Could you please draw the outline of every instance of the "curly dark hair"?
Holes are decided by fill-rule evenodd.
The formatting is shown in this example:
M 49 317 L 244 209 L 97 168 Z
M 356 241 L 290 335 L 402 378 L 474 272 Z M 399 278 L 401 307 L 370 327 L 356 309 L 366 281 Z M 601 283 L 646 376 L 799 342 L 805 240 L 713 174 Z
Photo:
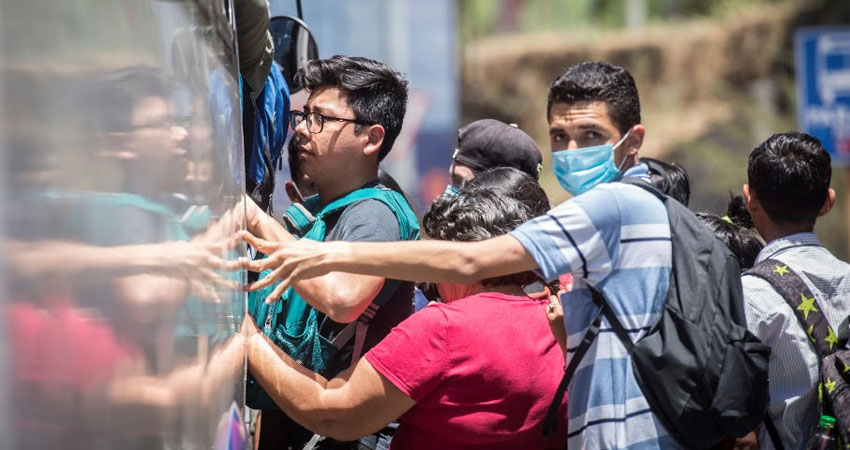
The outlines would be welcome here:
M 343 91 L 356 119 L 366 123 L 382 125 L 386 131 L 379 153 L 379 161 L 383 159 L 390 151 L 401 130 L 406 110 L 408 95 L 408 83 L 404 76 L 383 63 L 367 58 L 336 55 L 330 58 L 310 61 L 294 75 L 296 82 L 311 92 L 326 87 L 335 87 Z
M 456 197 L 441 197 L 434 201 L 423 219 L 423 231 L 432 239 L 466 242 L 480 241 L 506 234 L 528 220 L 546 213 L 550 207 L 545 193 L 535 180 L 520 170 L 507 167 L 501 167 L 479 173 L 473 180 L 462 188 Z M 526 285 L 541 279 L 532 272 L 524 272 L 516 274 L 482 280 L 484 286 L 494 286 L 510 284 Z

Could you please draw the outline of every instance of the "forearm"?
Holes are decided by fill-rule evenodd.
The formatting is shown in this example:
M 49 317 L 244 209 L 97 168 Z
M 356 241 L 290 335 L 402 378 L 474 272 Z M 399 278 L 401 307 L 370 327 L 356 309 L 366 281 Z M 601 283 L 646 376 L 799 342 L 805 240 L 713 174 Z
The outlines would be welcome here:
M 248 369 L 280 408 L 291 418 L 304 427 L 319 434 L 330 435 L 340 421 L 334 417 L 333 411 L 340 411 L 340 408 L 334 408 L 323 401 L 328 391 L 328 380 L 298 364 L 261 334 L 257 333 L 251 336 L 248 343 Z
M 385 243 L 355 243 L 339 242 L 327 243 L 324 262 L 330 270 L 373 275 L 381 275 L 388 278 L 413 281 L 449 282 L 464 284 L 488 278 L 536 269 L 536 264 L 516 239 L 508 236 L 501 237 L 480 242 L 456 242 L 432 240 Z
M 87 279 L 108 279 L 112 277 L 145 273 L 155 270 L 163 263 L 162 256 L 157 250 L 156 244 L 108 247 L 61 241 L 47 241 L 32 243 L 10 241 L 6 243 L 5 253 L 10 261 L 11 273 L 24 278 L 46 276 L 73 276 L 83 273 L 90 275 Z

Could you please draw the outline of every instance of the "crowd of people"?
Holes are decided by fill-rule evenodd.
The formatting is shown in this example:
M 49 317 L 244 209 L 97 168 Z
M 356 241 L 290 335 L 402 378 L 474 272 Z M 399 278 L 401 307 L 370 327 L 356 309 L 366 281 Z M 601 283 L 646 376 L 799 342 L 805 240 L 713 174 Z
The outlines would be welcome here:
M 289 191 L 294 203 L 279 221 L 248 201 L 248 228 L 240 236 L 262 256 L 243 261 L 243 267 L 259 275 L 249 284 L 251 316 L 245 320 L 249 372 L 262 410 L 260 448 L 516 449 L 521 448 L 686 448 L 655 408 L 633 366 L 632 344 L 649 334 L 662 318 L 669 291 L 675 287 L 673 258 L 676 224 L 670 222 L 666 201 L 688 204 L 690 189 L 686 171 L 679 164 L 638 157 L 646 134 L 636 84 L 627 69 L 603 62 L 585 62 L 568 68 L 549 86 L 547 108 L 552 166 L 557 182 L 573 196 L 553 209 L 538 183 L 543 155 L 533 140 L 516 126 L 485 118 L 461 128 L 445 195 L 435 199 L 419 224 L 405 195 L 379 167 L 401 130 L 407 102 L 407 81 L 389 66 L 366 58 L 338 56 L 309 62 L 295 77 L 310 93 L 305 104 L 290 114 L 294 137 L 288 150 L 295 188 Z M 799 132 L 772 135 L 750 152 L 746 182 L 723 216 L 697 212 L 697 218 L 729 248 L 746 329 L 771 350 L 768 362 L 769 400 L 762 408 L 764 422 L 745 436 L 726 436 L 716 448 L 803 448 L 815 428 L 831 388 L 821 386 L 819 338 L 835 349 L 847 344 L 838 339 L 850 313 L 850 267 L 823 247 L 812 230 L 818 218 L 830 212 L 835 200 L 829 155 L 817 139 Z M 545 417 L 579 345 L 592 331 L 599 334 L 575 363 L 564 398 L 553 407 L 560 426 L 548 437 L 541 431 Z M 632 342 L 624 343 L 607 318 L 598 322 L 597 292 Z M 799 313 L 824 318 L 825 337 L 807 327 Z M 650 184 L 673 199 L 665 201 L 635 183 Z M 802 290 L 802 299 L 788 296 L 792 283 Z

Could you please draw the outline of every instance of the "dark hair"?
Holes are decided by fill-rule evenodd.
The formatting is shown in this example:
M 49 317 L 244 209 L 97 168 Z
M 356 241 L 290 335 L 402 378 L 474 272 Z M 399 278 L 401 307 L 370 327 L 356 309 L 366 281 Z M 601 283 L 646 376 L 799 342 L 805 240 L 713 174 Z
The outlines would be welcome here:
M 295 83 L 302 85 L 311 92 L 328 87 L 340 88 L 345 94 L 347 102 L 358 121 L 382 125 L 386 131 L 379 153 L 379 161 L 388 154 L 401 130 L 406 110 L 408 94 L 408 84 L 403 75 L 384 64 L 367 58 L 336 55 L 330 58 L 310 61 L 294 75 Z
M 548 93 L 547 119 L 551 113 L 553 104 L 559 102 L 570 104 L 585 101 L 603 101 L 607 106 L 609 117 L 623 135 L 631 127 L 641 122 L 639 97 L 637 88 L 633 78 L 629 72 L 622 67 L 603 62 L 584 62 L 569 68 L 550 85 Z
M 535 217 L 544 213 L 550 209 L 548 198 L 537 181 L 524 171 L 511 167 L 504 167 L 494 168 L 480 172 L 471 180 L 465 184 L 464 188 L 475 189 L 485 189 L 490 190 L 500 195 L 508 196 L 518 201 L 532 211 L 540 212 Z
M 689 179 L 687 172 L 683 167 L 673 162 L 666 162 L 647 157 L 640 157 L 639 162 L 647 164 L 649 171 L 651 185 L 652 184 L 666 194 L 675 199 L 684 205 L 688 206 L 690 194 Z
M 476 176 L 472 183 L 465 185 L 455 197 L 441 197 L 434 201 L 423 219 L 423 231 L 433 239 L 466 242 L 481 241 L 508 233 L 521 224 L 548 211 L 549 203 L 545 193 L 536 181 L 528 175 L 516 169 L 503 167 L 485 171 Z M 509 284 L 527 285 L 540 279 L 532 271 L 481 280 L 484 286 L 495 286 Z M 496 184 L 499 179 L 504 180 L 506 184 Z
M 743 197 L 730 195 L 730 199 L 725 216 L 721 217 L 708 213 L 696 213 L 697 217 L 710 228 L 713 232 L 730 250 L 736 257 L 742 271 L 752 268 L 758 255 L 764 246 L 763 240 L 753 228 L 752 220 L 745 206 Z
M 805 133 L 790 132 L 773 135 L 753 150 L 748 159 L 748 183 L 771 220 L 778 223 L 803 223 L 814 224 L 820 210 L 827 198 L 831 175 L 831 158 L 818 139 Z

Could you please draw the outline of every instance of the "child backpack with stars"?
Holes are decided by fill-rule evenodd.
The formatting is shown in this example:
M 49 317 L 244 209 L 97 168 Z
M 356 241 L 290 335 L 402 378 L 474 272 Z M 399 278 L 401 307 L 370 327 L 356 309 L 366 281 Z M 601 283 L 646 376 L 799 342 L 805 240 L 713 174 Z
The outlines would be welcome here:
M 799 275 L 782 262 L 767 258 L 745 273 L 764 279 L 781 295 L 794 312 L 803 327 L 820 359 L 820 381 L 818 385 L 819 416 L 823 414 L 835 417 L 836 421 L 834 428 L 840 449 L 850 449 L 850 348 L 847 343 L 850 339 L 850 316 L 838 326 L 838 333 L 829 325 L 816 298 Z M 774 425 L 766 414 L 765 425 L 775 448 L 782 450 L 783 446 Z

